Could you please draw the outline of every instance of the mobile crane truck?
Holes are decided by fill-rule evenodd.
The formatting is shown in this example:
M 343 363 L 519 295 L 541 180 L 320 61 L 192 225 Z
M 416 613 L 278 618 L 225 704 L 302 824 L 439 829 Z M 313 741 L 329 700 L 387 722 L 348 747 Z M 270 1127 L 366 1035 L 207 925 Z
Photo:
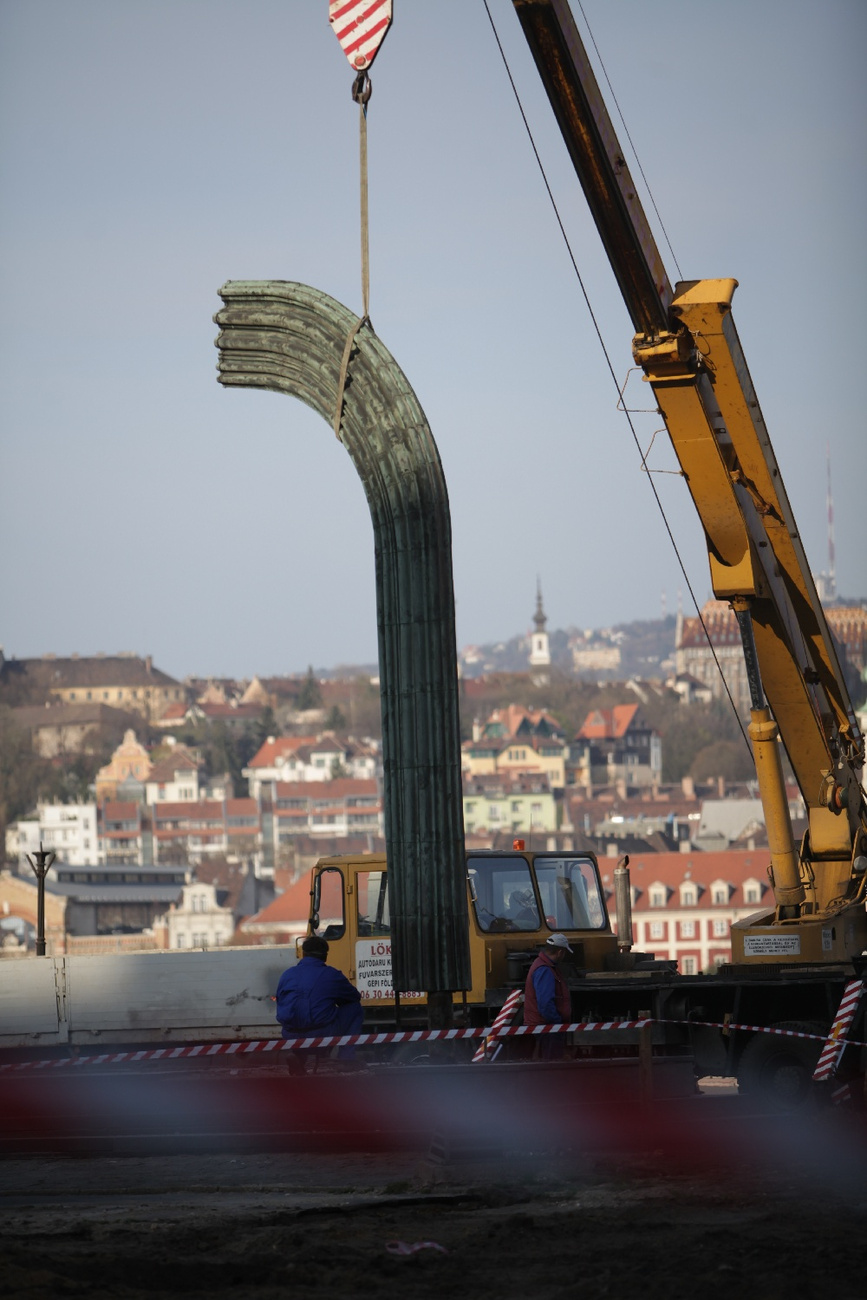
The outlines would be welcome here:
M 512 0 L 635 328 L 633 355 L 649 383 L 703 526 L 714 594 L 732 605 L 739 624 L 751 693 L 749 730 L 768 833 L 774 907 L 739 921 L 732 928 L 732 962 L 712 975 L 681 977 L 671 964 L 632 952 L 625 887 L 618 904 L 620 940 L 611 929 L 597 864 L 590 854 L 470 853 L 467 858 L 473 985 L 465 996 L 467 1020 L 482 1024 L 524 978 L 533 952 L 551 930 L 563 930 L 575 952 L 570 973 L 575 1021 L 626 1019 L 650 1011 L 662 1050 L 692 1045 L 698 1073 L 736 1074 L 743 1089 L 762 1089 L 787 1105 L 806 1096 L 824 1037 L 830 1033 L 844 992 L 856 1007 L 847 1033 L 863 1040 L 863 981 L 867 959 L 867 808 L 861 780 L 864 744 L 731 315 L 734 278 L 670 283 L 567 0 Z M 314 870 L 309 931 L 330 938 L 334 959 L 361 987 L 373 1022 L 393 1011 L 387 956 L 387 891 L 384 860 L 324 859 Z M 808 829 L 796 846 L 785 793 L 783 746 L 807 808 Z M 864 1083 L 866 1050 L 850 1045 L 839 1060 L 838 1074 Z

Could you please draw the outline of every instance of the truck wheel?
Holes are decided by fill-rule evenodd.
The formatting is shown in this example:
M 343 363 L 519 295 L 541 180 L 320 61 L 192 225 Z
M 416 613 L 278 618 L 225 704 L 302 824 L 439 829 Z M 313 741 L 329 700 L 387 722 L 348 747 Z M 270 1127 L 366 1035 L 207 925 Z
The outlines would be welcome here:
M 748 1042 L 741 1055 L 737 1071 L 739 1091 L 767 1102 L 778 1111 L 793 1110 L 814 1104 L 819 1093 L 812 1083 L 812 1076 L 824 1043 L 818 1039 L 800 1039 L 761 1033 L 757 1033 Z M 828 1032 L 823 1026 L 814 1022 L 779 1022 L 770 1028 L 825 1036 Z

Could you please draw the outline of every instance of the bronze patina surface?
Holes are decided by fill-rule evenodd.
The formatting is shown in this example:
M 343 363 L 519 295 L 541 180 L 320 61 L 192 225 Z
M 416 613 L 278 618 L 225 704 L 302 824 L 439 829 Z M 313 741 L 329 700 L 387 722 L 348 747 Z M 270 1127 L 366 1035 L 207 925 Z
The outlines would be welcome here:
M 383 737 L 385 828 L 389 867 L 394 987 L 430 991 L 456 990 L 470 986 L 461 778 L 457 664 L 449 502 L 440 457 L 424 413 L 406 377 L 370 326 L 328 295 L 299 283 L 229 281 L 220 291 L 225 306 L 218 314 L 219 381 L 226 386 L 270 389 L 301 399 L 333 426 L 340 400 L 339 435 L 364 485 L 374 530 Z M 348 365 L 344 364 L 346 344 L 354 329 Z

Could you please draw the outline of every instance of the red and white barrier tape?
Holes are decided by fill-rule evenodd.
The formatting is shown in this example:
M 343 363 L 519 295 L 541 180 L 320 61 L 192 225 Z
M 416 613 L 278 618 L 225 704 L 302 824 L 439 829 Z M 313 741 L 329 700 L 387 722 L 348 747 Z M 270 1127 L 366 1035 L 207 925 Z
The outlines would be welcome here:
M 396 1031 L 337 1036 L 315 1036 L 165 1047 L 161 1048 L 0 1064 L 0 1072 L 18 1071 L 31 1069 L 48 1070 L 72 1066 L 135 1063 L 146 1061 L 209 1058 L 223 1055 L 244 1056 L 252 1053 L 361 1045 L 379 1046 L 384 1044 L 488 1038 L 492 1035 L 492 1027 L 440 1030 Z M 716 1028 L 728 1031 L 742 1031 L 828 1042 L 825 1035 L 749 1024 L 645 1018 L 640 1019 L 561 1023 L 535 1026 L 503 1026 L 498 1032 L 498 1038 L 518 1036 L 640 1029 L 653 1024 L 668 1024 L 688 1028 L 696 1026 Z M 841 1049 L 845 1046 L 867 1047 L 867 1042 L 841 1038 L 837 1042 Z

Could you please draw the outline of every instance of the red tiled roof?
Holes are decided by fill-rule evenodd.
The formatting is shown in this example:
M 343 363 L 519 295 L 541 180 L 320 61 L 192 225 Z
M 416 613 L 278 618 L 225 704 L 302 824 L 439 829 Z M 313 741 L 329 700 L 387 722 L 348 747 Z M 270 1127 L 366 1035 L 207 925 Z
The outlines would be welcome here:
M 310 896 L 312 884 L 312 874 L 305 874 L 296 881 L 286 890 L 259 912 L 247 919 L 241 928 L 245 928 L 249 923 L 278 925 L 293 922 L 307 921 L 310 910 Z
M 182 771 L 197 771 L 200 764 L 188 754 L 184 753 L 176 758 L 165 759 L 154 765 L 146 780 L 146 784 L 165 784 L 173 781 L 178 773 Z
M 223 808 L 222 801 L 184 801 L 180 802 L 160 802 L 153 805 L 155 818 L 179 817 L 217 820 L 222 821 L 223 815 Z
M 258 805 L 256 800 L 251 798 L 232 798 L 226 800 L 226 816 L 243 816 L 258 815 Z
M 131 801 L 107 801 L 102 807 L 103 819 L 113 821 L 121 820 L 126 821 L 138 819 L 140 805 Z
M 197 825 L 196 827 L 158 828 L 154 829 L 154 835 L 157 841 L 169 841 L 175 839 L 183 839 L 193 834 L 201 838 L 208 837 L 222 839 L 223 835 L 223 826 L 203 826 Z
M 261 715 L 262 709 L 261 705 L 249 704 L 197 703 L 196 707 L 205 717 L 214 719 L 227 718 L 239 718 L 256 719 Z
M 267 739 L 248 764 L 249 768 L 270 768 L 275 766 L 278 757 L 284 758 L 294 753 L 303 746 L 309 746 L 316 743 L 316 737 L 312 736 L 302 737 L 280 737 Z
M 577 735 L 580 739 L 615 739 L 623 737 L 634 719 L 639 707 L 638 704 L 616 705 L 609 709 L 595 709 L 588 714 Z
M 762 906 L 774 900 L 767 876 L 769 857 L 767 850 L 744 851 L 730 850 L 717 852 L 667 853 L 645 853 L 630 855 L 629 868 L 631 885 L 640 892 L 632 910 L 656 914 L 681 910 L 679 887 L 685 882 L 699 885 L 698 908 L 713 907 L 709 889 L 713 882 L 722 880 L 730 885 L 729 908 Z M 664 907 L 649 907 L 648 891 L 652 884 L 662 884 L 668 889 L 668 899 Z M 763 888 L 761 904 L 747 903 L 743 895 L 743 886 L 747 880 L 757 881 Z M 598 862 L 605 889 L 611 889 L 616 860 L 603 858 Z
M 713 600 L 706 603 L 701 612 L 701 617 L 683 618 L 680 648 L 698 647 L 707 647 L 709 637 L 712 646 L 741 645 L 741 638 L 735 614 L 728 602 Z
M 171 704 L 164 710 L 161 716 L 161 721 L 166 722 L 170 720 L 183 720 L 188 710 L 189 706 L 185 701 L 178 701 Z

